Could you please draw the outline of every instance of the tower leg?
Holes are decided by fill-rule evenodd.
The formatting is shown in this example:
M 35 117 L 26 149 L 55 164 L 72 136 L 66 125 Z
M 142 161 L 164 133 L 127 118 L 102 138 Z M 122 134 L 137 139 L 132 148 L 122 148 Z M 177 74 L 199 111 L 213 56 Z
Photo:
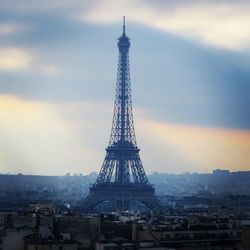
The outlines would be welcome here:
M 81 204 L 81 209 L 84 213 L 88 213 L 99 212 L 95 210 L 99 205 L 103 210 L 109 210 L 113 211 L 122 210 L 131 210 L 135 209 L 134 204 L 137 202 L 144 204 L 149 210 L 156 212 L 161 212 L 162 208 L 158 199 L 154 194 L 154 189 L 145 189 L 137 185 L 128 184 L 128 185 L 121 186 L 101 185 L 103 186 L 98 185 L 91 189 L 89 194 Z M 110 193 L 110 189 L 114 190 Z M 108 208 L 106 207 L 108 203 Z

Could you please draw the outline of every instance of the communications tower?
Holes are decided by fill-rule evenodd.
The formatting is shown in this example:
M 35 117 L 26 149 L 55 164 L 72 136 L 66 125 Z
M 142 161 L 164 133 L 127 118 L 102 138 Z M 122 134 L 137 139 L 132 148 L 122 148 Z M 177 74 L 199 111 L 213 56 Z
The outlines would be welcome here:
M 155 190 L 149 182 L 144 170 L 139 153 L 140 150 L 137 145 L 136 141 L 133 118 L 131 91 L 129 59 L 129 53 L 130 41 L 125 32 L 125 17 L 123 17 L 123 33 L 118 39 L 119 56 L 115 99 L 111 134 L 108 146 L 106 149 L 106 155 L 98 176 L 95 183 L 90 187 L 90 191 L 86 199 L 83 201 L 82 208 L 84 212 L 93 212 L 100 203 L 111 205 L 113 210 L 120 209 L 131 209 L 131 207 L 134 202 L 138 202 L 143 204 L 151 210 L 159 210 L 160 206 L 155 194 Z

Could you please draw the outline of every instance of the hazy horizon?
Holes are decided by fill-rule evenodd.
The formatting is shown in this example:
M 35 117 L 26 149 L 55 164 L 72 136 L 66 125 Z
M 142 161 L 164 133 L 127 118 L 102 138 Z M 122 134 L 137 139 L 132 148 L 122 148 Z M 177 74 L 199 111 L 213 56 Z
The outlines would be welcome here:
M 42 174 L 36 173 L 38 174 L 26 173 L 21 173 L 23 172 L 15 173 L 1 173 L 0 171 L 0 175 L 13 175 L 18 176 L 16 175 L 31 176 L 47 176 L 51 177 L 74 176 L 81 176 L 98 175 L 99 171 L 92 171 L 94 172 L 84 173 L 70 173 L 70 172 L 58 175 L 50 175 Z M 213 174 L 213 171 L 219 170 L 220 171 L 229 171 L 230 173 L 245 172 L 250 172 L 250 170 L 241 171 L 243 170 L 232 171 L 225 169 L 215 169 L 210 172 L 182 172 L 178 173 L 172 172 L 158 172 L 156 171 L 152 172 L 148 172 L 147 175 L 153 175 L 157 174 L 162 175 L 160 174 L 175 175 L 183 175 L 204 174 Z

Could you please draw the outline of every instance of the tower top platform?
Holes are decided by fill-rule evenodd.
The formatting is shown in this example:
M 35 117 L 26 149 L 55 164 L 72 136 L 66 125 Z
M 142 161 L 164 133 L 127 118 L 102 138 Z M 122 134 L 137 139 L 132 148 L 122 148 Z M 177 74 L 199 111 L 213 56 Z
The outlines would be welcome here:
M 120 50 L 124 48 L 128 49 L 130 47 L 130 43 L 129 39 L 130 40 L 127 36 L 125 30 L 125 15 L 123 18 L 123 31 L 122 35 L 118 38 L 118 46 Z

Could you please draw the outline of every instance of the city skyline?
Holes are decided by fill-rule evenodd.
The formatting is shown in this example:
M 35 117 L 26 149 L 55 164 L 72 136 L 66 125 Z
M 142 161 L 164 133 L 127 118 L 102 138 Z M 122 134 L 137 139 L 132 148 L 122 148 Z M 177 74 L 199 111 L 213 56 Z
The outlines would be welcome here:
M 57 174 L 98 172 L 103 159 L 110 131 L 116 80 L 117 48 L 117 38 L 120 34 L 123 14 L 127 16 L 127 34 L 132 42 L 130 55 L 131 67 L 132 95 L 135 117 L 135 128 L 143 162 L 147 173 L 157 172 L 210 172 L 214 169 L 223 168 L 233 171 L 250 169 L 250 103 L 249 46 L 250 36 L 248 31 L 250 20 L 248 13 L 250 5 L 247 1 L 219 1 L 219 5 L 212 1 L 177 1 L 173 3 L 169 1 L 156 1 L 152 3 L 148 1 L 125 1 L 66 1 L 42 2 L 21 4 L 17 1 L 7 2 L 0 1 L 1 11 L 3 18 L 0 24 L 0 92 L 0 135 L 2 139 L 0 143 L 0 172 L 4 173 Z

